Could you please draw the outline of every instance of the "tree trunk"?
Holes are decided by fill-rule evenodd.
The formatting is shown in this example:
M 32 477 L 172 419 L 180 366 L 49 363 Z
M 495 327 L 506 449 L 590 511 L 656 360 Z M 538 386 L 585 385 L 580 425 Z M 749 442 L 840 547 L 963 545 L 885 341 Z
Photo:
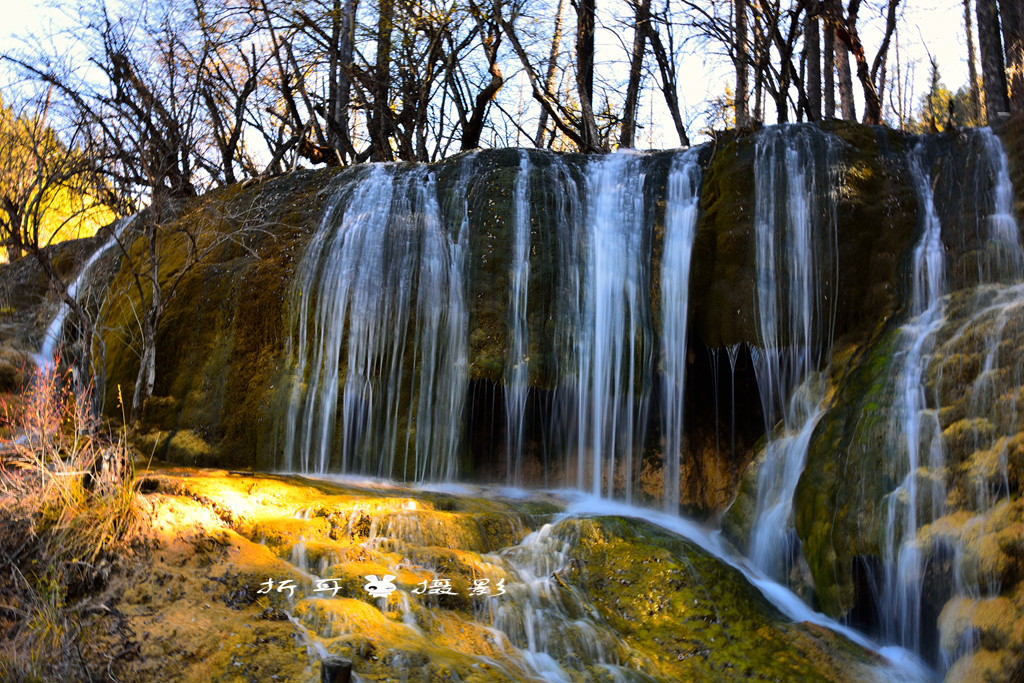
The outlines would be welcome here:
M 688 147 L 690 143 L 681 115 L 678 101 L 676 76 L 673 63 L 652 21 L 648 20 L 644 25 L 648 33 L 648 40 L 657 61 L 661 78 L 663 95 L 673 121 L 681 145 Z
M 583 141 L 582 152 L 593 152 L 602 151 L 593 110 L 593 78 L 595 31 L 596 0 L 579 0 L 577 8 L 577 88 L 580 101 L 581 113 L 580 130 Z
M 340 159 L 344 153 L 336 126 L 339 120 L 341 106 L 340 99 L 340 80 L 341 66 L 340 47 L 342 39 L 342 23 L 341 0 L 333 0 L 330 16 L 331 28 L 331 36 L 329 56 L 329 78 L 327 112 L 328 123 L 327 127 L 328 137 L 328 145 L 334 148 Z
M 651 0 L 642 0 L 634 6 L 635 12 L 634 40 L 623 116 L 623 120 L 619 144 L 620 148 L 634 148 L 634 142 L 641 75 L 646 46 L 646 33 L 643 24 L 649 20 L 649 10 Z
M 501 37 L 500 26 L 496 24 L 489 24 L 483 14 L 474 3 L 470 3 L 471 9 L 480 31 L 483 48 L 488 60 L 490 79 L 476 96 L 470 118 L 464 123 L 462 142 L 462 151 L 478 148 L 484 125 L 488 106 L 503 85 L 504 81 L 503 75 L 498 65 L 498 49 Z M 421 129 L 425 132 L 425 122 Z
M 835 34 L 831 23 L 832 17 L 831 4 L 826 0 L 818 6 L 825 12 L 826 19 L 823 34 L 823 117 L 827 119 L 835 118 Z
M 845 23 L 843 9 L 839 0 L 833 0 L 833 31 L 836 35 L 834 46 L 840 98 L 841 115 L 844 120 L 855 121 L 856 115 L 853 95 L 852 76 L 849 59 L 848 46 L 837 33 L 837 28 Z
M 358 0 L 333 0 L 332 13 L 332 47 L 330 57 L 330 87 L 328 107 L 328 135 L 329 145 L 335 149 L 339 160 L 354 160 L 356 154 L 349 132 L 349 106 L 351 85 L 349 73 L 353 64 L 353 20 Z
M 1024 112 L 1024 9 L 1021 5 L 1021 0 L 999 0 L 1000 15 L 1003 37 L 1003 42 L 1005 57 L 1005 66 L 1009 92 L 1009 111 L 1014 112 Z
M 976 125 L 982 121 L 980 94 L 978 84 L 978 80 L 970 5 L 971 0 L 964 0 L 964 17 L 968 51 L 967 58 L 969 74 L 969 84 L 971 116 Z
M 143 329 L 143 352 L 133 394 L 131 409 L 131 422 L 134 424 L 139 422 L 144 404 L 152 394 L 155 382 L 156 368 L 155 364 L 156 356 L 156 323 L 155 316 L 147 314 L 144 320 Z
M 770 51 L 768 45 L 770 41 L 765 37 L 761 29 L 759 14 L 755 14 L 753 28 L 753 52 L 751 56 L 755 68 L 754 81 L 754 107 L 748 118 L 758 121 L 764 121 L 764 112 L 763 101 L 765 86 L 765 75 L 767 68 L 767 63 Z
M 807 119 L 812 122 L 821 120 L 821 61 L 818 18 L 812 3 L 809 3 L 804 25 L 807 70 L 804 86 L 807 98 Z
M 133 394 L 130 418 L 133 424 L 138 423 L 144 403 L 151 396 L 155 382 L 156 366 L 156 339 L 157 327 L 165 304 L 159 279 L 160 253 L 159 217 L 164 202 L 156 196 L 153 203 L 154 216 L 147 228 L 147 237 L 149 253 L 148 262 L 149 273 L 145 276 L 150 285 L 150 302 L 142 318 L 142 354 Z
M 735 126 L 739 129 L 749 127 L 750 123 L 748 111 L 748 66 L 749 58 L 747 48 L 747 31 L 746 0 L 734 0 L 734 15 L 735 29 L 734 44 L 736 77 L 735 100 Z
M 394 0 L 381 0 L 379 9 L 376 60 L 374 80 L 372 110 L 368 126 L 372 150 L 371 159 L 375 161 L 392 161 L 394 157 L 389 143 L 390 131 L 389 120 L 390 66 L 392 47 L 391 36 L 393 25 Z
M 550 94 L 553 88 L 557 69 L 557 58 L 561 39 L 564 11 L 566 0 L 559 0 L 554 26 L 554 30 L 544 83 L 545 94 Z M 542 107 L 538 123 L 537 133 L 534 142 L 536 147 L 543 149 L 545 133 L 548 121 L 548 112 Z
M 981 54 L 982 74 L 985 96 L 986 117 L 989 123 L 995 121 L 1000 115 L 1009 111 L 1006 75 L 1004 65 L 996 0 L 977 0 L 976 5 L 979 43 Z
M 879 124 L 881 117 L 881 105 L 878 94 L 873 81 L 872 74 L 869 70 L 864 49 L 857 32 L 856 23 L 858 17 L 860 0 L 851 0 L 848 14 L 843 33 L 843 41 L 850 52 L 854 55 L 857 66 L 857 74 L 862 86 L 865 104 L 864 124 Z

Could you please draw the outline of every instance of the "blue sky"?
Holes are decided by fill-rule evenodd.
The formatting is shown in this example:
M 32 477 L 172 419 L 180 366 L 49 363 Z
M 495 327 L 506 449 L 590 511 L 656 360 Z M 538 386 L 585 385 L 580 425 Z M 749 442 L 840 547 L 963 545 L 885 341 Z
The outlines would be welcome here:
M 900 46 L 904 59 L 914 62 L 914 104 L 927 84 L 929 53 L 937 59 L 944 83 L 953 91 L 967 82 L 966 41 L 963 25 L 963 5 L 961 0 L 906 0 L 900 5 L 901 21 Z M 727 83 L 731 85 L 733 77 L 730 67 L 720 56 L 691 54 L 679 64 L 680 96 L 691 126 L 696 132 L 703 124 L 700 114 L 706 100 L 722 93 Z M 0 15 L 3 19 L 0 35 L 0 53 L 6 54 L 25 50 L 24 37 L 45 35 L 48 27 L 59 27 L 66 22 L 56 5 L 69 6 L 72 2 L 58 3 L 35 0 L 0 0 Z M 647 89 L 657 97 L 645 104 L 657 120 L 664 117 L 664 122 L 638 139 L 638 146 L 675 146 L 676 140 L 659 95 L 651 88 Z M 860 31 L 870 59 L 877 48 L 882 26 L 880 12 L 867 5 L 861 9 Z M 621 39 L 613 30 L 606 28 L 603 42 L 608 50 L 615 49 L 614 60 L 624 57 L 618 45 Z M 513 80 L 506 84 L 506 96 L 514 89 L 522 89 L 518 96 L 530 100 L 526 84 Z M 0 89 L 10 81 L 6 66 L 0 61 Z M 598 0 L 599 9 L 614 5 L 607 0 Z M 890 66 L 896 54 L 890 50 Z M 775 119 L 769 110 L 768 122 Z

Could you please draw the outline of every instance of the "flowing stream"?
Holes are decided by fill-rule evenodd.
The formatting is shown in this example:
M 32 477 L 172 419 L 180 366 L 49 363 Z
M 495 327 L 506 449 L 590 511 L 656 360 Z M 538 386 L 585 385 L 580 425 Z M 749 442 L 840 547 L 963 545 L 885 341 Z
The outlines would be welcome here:
M 752 268 L 756 342 L 748 344 L 765 421 L 747 556 L 733 556 L 708 529 L 679 516 L 682 467 L 691 456 L 686 405 L 692 309 L 698 293 L 690 280 L 701 204 L 702 148 L 660 156 L 626 151 L 580 160 L 520 149 L 506 169 L 508 208 L 487 230 L 504 239 L 502 275 L 508 279 L 495 329 L 471 319 L 470 276 L 481 257 L 470 253 L 472 215 L 485 207 L 471 206 L 467 188 L 482 171 L 475 155 L 461 156 L 451 177 L 440 178 L 432 167 L 373 163 L 336 175 L 322 218 L 306 248 L 291 288 L 287 367 L 276 446 L 282 471 L 315 474 L 342 473 L 419 482 L 454 482 L 474 458 L 463 427 L 471 385 L 469 355 L 474 334 L 506 341 L 486 373 L 504 407 L 504 480 L 509 487 L 536 484 L 527 477 L 539 440 L 554 484 L 575 489 L 568 517 L 615 514 L 643 518 L 688 539 L 743 574 L 772 604 L 793 620 L 815 623 L 877 650 L 867 638 L 814 612 L 785 587 L 801 547 L 793 527 L 793 500 L 816 428 L 828 407 L 828 374 L 839 293 L 837 210 L 843 171 L 839 138 L 810 126 L 769 127 L 758 134 L 754 160 Z M 900 647 L 886 650 L 879 678 L 915 680 L 929 675 L 906 651 L 922 652 L 922 599 L 926 561 L 918 532 L 948 512 L 940 399 L 926 381 L 947 316 L 953 264 L 947 263 L 949 199 L 935 190 L 944 168 L 935 141 L 921 140 L 905 159 L 918 207 L 919 235 L 908 257 L 908 284 L 894 360 L 886 445 L 896 484 L 885 500 L 882 556 L 872 581 L 883 641 Z M 517 583 L 515 599 L 488 616 L 496 638 L 519 651 L 523 677 L 549 681 L 572 680 L 564 668 L 576 660 L 603 666 L 612 680 L 643 680 L 630 672 L 613 634 L 552 591 L 550 575 L 566 565 L 565 541 L 546 527 L 490 560 Z M 1024 263 L 1006 157 L 992 131 L 983 128 L 968 137 L 977 207 L 977 302 L 962 327 L 942 343 L 957 343 L 985 323 L 983 370 L 967 392 L 990 401 L 1008 322 L 1023 302 Z M 995 460 L 1000 471 L 976 486 L 979 520 L 1009 490 L 1005 447 Z M 77 298 L 93 266 L 132 222 L 126 219 L 82 267 L 67 293 Z M 69 308 L 63 304 L 45 334 L 36 364 L 50 364 Z M 731 454 L 736 452 L 736 376 L 741 344 L 729 344 Z M 717 422 L 720 349 L 708 348 Z M 984 594 L 958 574 L 952 592 L 974 599 Z M 315 579 L 301 546 L 296 546 L 291 562 Z M 642 498 L 667 512 L 630 506 Z M 660 494 L 646 484 L 656 470 Z M 531 419 L 533 402 L 547 413 Z
M 756 297 L 760 345 L 751 349 L 766 420 L 767 439 L 759 472 L 756 506 L 749 551 L 752 561 L 763 571 L 781 580 L 786 576 L 796 540 L 791 518 L 793 496 L 805 463 L 811 436 L 823 411 L 825 388 L 817 370 L 830 351 L 838 275 L 836 244 L 837 141 L 811 127 L 779 127 L 766 130 L 758 139 L 755 167 Z
M 38 370 L 45 373 L 53 369 L 55 353 L 62 340 L 64 324 L 72 308 L 62 299 L 59 304 L 57 312 L 45 331 L 42 344 L 34 359 Z M 92 253 L 80 268 L 76 277 L 68 286 L 67 295 L 71 298 L 77 300 L 81 290 L 88 286 L 93 266 L 116 244 L 118 239 L 132 224 L 135 216 L 115 221 L 110 238 Z

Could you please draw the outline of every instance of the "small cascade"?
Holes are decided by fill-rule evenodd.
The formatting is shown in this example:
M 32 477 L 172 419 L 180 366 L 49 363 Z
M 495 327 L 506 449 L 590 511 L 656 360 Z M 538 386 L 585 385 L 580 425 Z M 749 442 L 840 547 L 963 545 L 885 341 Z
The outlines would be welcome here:
M 620 152 L 589 161 L 586 171 L 585 212 L 582 228 L 576 235 L 578 310 L 573 303 L 559 314 L 575 330 L 571 361 L 561 368 L 563 388 L 573 419 L 566 422 L 568 447 L 566 472 L 576 473 L 566 482 L 578 488 L 612 497 L 618 492 L 630 498 L 646 425 L 653 355 L 649 298 L 650 207 L 645 200 L 645 156 L 629 152 Z
M 883 656 L 871 672 L 863 672 L 868 680 L 909 682 L 931 680 L 934 676 L 913 653 L 898 647 L 879 647 L 861 633 L 814 610 L 784 585 L 775 581 L 741 557 L 737 557 L 720 539 L 720 534 L 683 517 L 645 509 L 618 502 L 580 495 L 570 505 L 567 511 L 569 518 L 577 517 L 613 515 L 638 518 L 678 535 L 742 574 L 766 600 L 795 623 L 808 623 L 823 627 L 867 648 L 877 651 Z
M 292 292 L 294 340 L 289 350 L 293 368 L 288 408 L 283 427 L 284 470 L 310 472 L 340 471 L 420 480 L 449 479 L 456 473 L 461 430 L 459 426 L 466 394 L 467 316 L 463 276 L 467 221 L 456 222 L 453 236 L 445 228 L 435 177 L 431 170 L 376 164 L 341 176 L 320 225 L 304 254 Z
M 750 349 L 766 420 L 767 442 L 759 472 L 757 499 L 748 553 L 758 568 L 779 579 L 787 575 L 789 559 L 796 541 L 791 518 L 793 496 L 805 463 L 810 437 L 823 412 L 824 384 L 817 372 L 828 355 L 834 323 L 837 278 L 836 219 L 837 158 L 835 140 L 811 127 L 782 127 L 766 130 L 758 140 L 755 167 L 756 297 L 760 345 Z M 773 433 L 779 423 L 779 434 Z
M 361 653 L 356 663 L 360 671 L 404 676 L 418 670 L 435 672 L 452 662 L 462 670 L 492 669 L 513 680 L 563 682 L 586 680 L 639 681 L 666 680 L 633 628 L 621 629 L 638 605 L 653 610 L 650 616 L 666 636 L 666 614 L 686 613 L 694 623 L 679 626 L 695 633 L 711 632 L 697 641 L 682 640 L 697 653 L 720 637 L 723 647 L 735 647 L 731 639 L 756 647 L 750 634 L 777 628 L 777 609 L 802 632 L 804 622 L 828 629 L 866 649 L 878 649 L 868 638 L 811 610 L 798 597 L 731 555 L 710 529 L 677 516 L 576 492 L 568 509 L 525 535 L 518 529 L 519 542 L 490 552 L 444 549 L 437 541 L 450 536 L 452 523 L 475 527 L 471 515 L 442 515 L 399 497 L 353 508 L 352 514 L 365 518 L 376 532 L 342 532 L 310 542 L 299 536 L 279 549 L 299 573 L 296 592 L 283 606 L 308 645 L 311 657 L 322 657 L 331 652 L 364 652 L 362 642 L 374 642 L 373 657 Z M 890 647 L 874 662 L 851 660 L 850 677 L 862 680 L 926 681 L 928 673 L 907 653 Z M 665 601 L 641 581 L 648 571 L 675 577 L 688 596 L 683 603 Z M 657 552 L 641 561 L 651 568 L 605 575 L 599 572 L 637 564 L 623 552 L 622 539 L 631 535 Z M 395 585 L 388 595 L 368 596 L 364 585 L 371 566 L 395 580 Z M 458 649 L 460 640 L 479 643 L 480 650 Z M 469 584 L 483 583 L 480 594 L 466 596 Z M 802 636 L 789 631 L 782 640 L 790 646 Z M 722 671 L 704 660 L 695 670 Z M 467 493 L 493 498 L 492 492 L 465 488 Z M 592 567 L 580 559 L 593 554 L 597 564 Z M 606 579 L 615 583 L 615 590 L 601 590 Z M 503 521 L 518 528 L 519 522 L 512 515 Z M 732 602 L 737 594 L 749 598 L 741 604 Z M 735 588 L 721 591 L 716 579 Z M 662 644 L 662 648 L 679 648 L 680 642 Z M 445 586 L 432 594 L 426 586 Z M 426 577 L 456 580 L 438 583 Z
M 59 305 L 57 313 L 46 329 L 41 347 L 34 360 L 39 371 L 45 373 L 53 369 L 54 355 L 62 337 L 64 323 L 70 312 L 70 306 L 62 299 Z M 77 301 L 80 290 L 87 286 L 93 266 L 116 244 L 118 239 L 134 221 L 135 216 L 120 219 L 113 224 L 111 237 L 93 253 L 81 267 L 75 279 L 68 285 L 67 295 Z
M 619 636 L 603 622 L 588 615 L 585 601 L 571 586 L 556 581 L 559 573 L 569 569 L 572 562 L 568 552 L 576 540 L 571 533 L 548 524 L 529 535 L 518 545 L 501 552 L 499 562 L 509 577 L 509 593 L 506 599 L 499 599 L 493 611 L 493 627 L 504 634 L 512 646 L 520 650 L 524 661 L 547 681 L 572 681 L 589 667 L 600 667 L 613 676 L 612 680 L 633 681 L 646 680 L 646 676 L 623 667 L 626 648 L 621 644 Z
M 1019 229 L 1014 213 L 1013 202 L 1013 189 L 1009 174 L 1007 157 L 1002 145 L 991 129 L 986 127 L 976 132 L 981 148 L 980 160 L 986 172 L 977 174 L 990 183 L 991 211 L 987 217 L 987 245 L 994 253 L 992 266 L 982 282 L 992 282 L 1002 280 L 1016 281 L 1024 278 L 1024 251 L 1021 247 Z M 977 193 L 983 196 L 983 191 Z
M 932 336 L 944 320 L 942 295 L 945 291 L 945 256 L 932 188 L 931 174 L 923 169 L 924 146 L 919 144 L 911 154 L 908 162 L 918 198 L 922 225 L 921 236 L 912 253 L 912 273 L 910 311 L 915 318 L 902 329 L 906 346 L 897 376 L 897 402 L 893 432 L 895 452 L 906 454 L 906 475 L 888 500 L 883 563 L 886 574 L 881 604 L 882 622 L 888 638 L 917 652 L 920 648 L 921 557 L 915 539 L 916 532 L 923 520 L 919 519 L 919 468 L 924 464 L 932 471 L 938 471 L 943 465 L 942 440 L 935 414 L 922 414 L 927 404 L 922 379 L 931 349 Z M 936 516 L 944 496 L 940 477 L 924 479 L 931 482 L 932 519 Z M 927 464 L 922 461 L 922 453 L 927 457 Z
M 514 190 L 514 205 L 515 215 L 512 224 L 509 300 L 509 339 L 504 377 L 506 424 L 506 480 L 511 485 L 521 484 L 520 469 L 522 458 L 526 402 L 529 385 L 529 333 L 527 322 L 528 289 L 530 272 L 530 234 L 531 228 L 529 183 L 531 170 L 529 156 L 525 151 L 520 151 L 520 164 Z
M 946 255 L 939 212 L 927 142 L 922 140 L 910 156 L 909 165 L 921 213 L 922 233 L 912 252 L 909 320 L 899 329 L 901 346 L 893 382 L 896 404 L 889 427 L 890 447 L 901 483 L 887 496 L 883 562 L 878 588 L 880 619 L 884 637 L 914 651 L 933 650 L 936 644 L 922 642 L 922 634 L 934 626 L 922 622 L 927 564 L 936 552 L 948 554 L 953 570 L 944 589 L 963 600 L 998 594 L 999 586 L 989 583 L 987 590 L 979 591 L 979 577 L 965 578 L 966 537 L 982 534 L 986 516 L 1009 490 L 1006 470 L 1005 439 L 975 437 L 975 445 L 983 452 L 996 451 L 975 482 L 975 490 L 965 495 L 974 519 L 966 526 L 973 528 L 943 547 L 925 547 L 918 533 L 949 512 L 948 468 L 965 466 L 958 460 L 950 461 L 939 408 L 954 397 L 942 396 L 939 384 L 928 373 L 941 373 L 946 362 L 956 362 L 955 350 L 981 334 L 981 367 L 971 385 L 957 389 L 958 396 L 966 390 L 966 404 L 973 418 L 987 420 L 996 412 L 996 380 L 1006 383 L 1006 372 L 998 369 L 999 345 L 1009 342 L 1004 333 L 1011 315 L 1018 315 L 1024 299 L 1021 292 L 1024 258 L 1012 205 L 1012 192 L 1003 148 L 989 129 L 983 129 L 972 135 L 972 157 L 976 164 L 973 181 L 977 195 L 970 200 L 975 206 L 983 251 L 989 255 L 979 273 L 982 284 L 964 298 L 946 297 Z M 952 649 L 939 652 L 945 667 L 976 644 L 968 637 Z M 947 339 L 950 300 L 955 302 L 959 328 Z M 995 287 L 984 283 L 1015 281 L 1012 287 Z
M 661 347 L 663 355 L 663 432 L 665 441 L 664 454 L 664 507 L 670 511 L 678 510 L 680 485 L 680 458 L 683 454 L 684 434 L 684 401 L 687 354 L 687 334 L 691 256 L 697 221 L 701 172 L 697 159 L 697 150 L 690 150 L 674 157 L 669 173 L 665 223 L 664 252 L 661 269 L 661 302 L 662 324 Z

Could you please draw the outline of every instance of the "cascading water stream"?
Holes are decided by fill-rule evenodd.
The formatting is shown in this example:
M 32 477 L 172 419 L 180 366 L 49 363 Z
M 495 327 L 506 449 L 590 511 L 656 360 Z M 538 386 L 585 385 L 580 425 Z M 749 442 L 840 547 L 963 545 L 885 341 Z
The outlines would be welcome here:
M 990 128 L 985 127 L 976 132 L 982 147 L 981 157 L 988 167 L 988 175 L 991 180 L 992 209 L 987 221 L 988 245 L 995 250 L 994 266 L 985 281 L 1009 280 L 1014 281 L 1024 278 L 1024 250 L 1021 246 L 1019 228 L 1014 213 L 1013 186 L 1010 179 L 1007 156 L 999 140 Z
M 70 306 L 62 299 L 56 314 L 46 329 L 40 349 L 34 358 L 37 369 L 41 372 L 48 372 L 53 369 L 54 355 L 62 337 L 64 323 L 70 312 Z M 93 267 L 117 242 L 120 236 L 131 226 L 135 219 L 135 215 L 116 221 L 112 229 L 112 234 L 106 242 L 94 251 L 81 267 L 75 279 L 68 285 L 67 296 L 77 300 L 80 290 L 87 285 Z
M 447 479 L 455 476 L 460 442 L 459 424 L 465 399 L 467 379 L 466 305 L 462 271 L 468 230 L 464 211 L 452 237 L 446 231 L 433 172 L 376 164 L 343 177 L 336 188 L 320 226 L 305 253 L 293 289 L 293 326 L 296 342 L 289 350 L 294 366 L 283 438 L 284 470 L 323 473 L 330 469 L 380 476 L 399 476 L 414 480 Z
M 519 485 L 522 458 L 526 401 L 529 388 L 529 330 L 527 324 L 528 289 L 530 272 L 530 196 L 529 187 L 531 167 L 528 154 L 521 150 L 519 170 L 514 189 L 514 206 L 515 214 L 512 226 L 509 300 L 509 341 L 504 376 L 505 384 L 506 440 L 506 480 L 511 485 Z
M 946 297 L 946 253 L 925 140 L 912 151 L 908 162 L 917 195 L 921 218 L 921 236 L 912 253 L 909 319 L 900 329 L 902 350 L 893 382 L 897 404 L 890 427 L 890 450 L 897 456 L 896 468 L 904 477 L 886 501 L 886 521 L 880 586 L 876 588 L 884 638 L 921 652 L 923 627 L 922 614 L 926 561 L 917 533 L 946 512 L 947 457 L 939 412 L 934 406 L 944 405 L 936 389 L 927 389 L 926 376 L 932 364 L 943 360 L 935 347 L 937 333 L 947 324 Z M 1024 256 L 1012 207 L 1012 193 L 1005 155 L 998 140 L 987 128 L 974 133 L 972 151 L 980 146 L 980 154 L 974 151 L 976 196 L 970 199 L 986 229 L 979 237 L 990 259 L 979 269 L 980 282 L 1021 281 Z M 982 327 L 982 320 L 994 318 L 986 338 L 983 367 L 967 395 L 983 395 L 990 384 L 1009 311 L 1023 303 L 1019 284 L 987 298 L 983 286 L 975 296 L 977 308 L 948 344 L 953 344 Z M 979 591 L 962 577 L 960 570 L 965 549 L 958 542 L 949 550 L 954 568 L 953 594 L 977 598 Z M 980 525 L 996 497 L 986 484 L 980 485 L 974 503 Z M 941 651 L 944 666 L 948 667 L 958 652 Z M 989 586 L 988 594 L 998 594 L 998 586 Z M 995 491 L 1009 490 L 996 484 Z M 973 644 L 960 644 L 969 650 Z
M 759 472 L 757 499 L 748 553 L 755 565 L 771 576 L 782 579 L 788 572 L 788 558 L 796 541 L 791 519 L 793 496 L 805 463 L 811 435 L 823 412 L 824 384 L 818 374 L 819 365 L 831 346 L 837 273 L 835 189 L 837 185 L 834 139 L 811 128 L 783 127 L 766 130 L 757 141 L 755 171 L 756 293 L 760 346 L 750 348 L 766 420 L 767 442 Z M 772 434 L 780 418 L 780 434 Z
M 639 518 L 679 535 L 740 572 L 771 603 L 794 622 L 804 622 L 822 626 L 883 655 L 885 661 L 881 662 L 875 672 L 879 681 L 927 681 L 934 677 L 912 653 L 898 647 L 880 647 L 858 631 L 843 625 L 812 609 L 799 597 L 786 587 L 747 562 L 744 558 L 738 558 L 720 541 L 720 532 L 710 530 L 688 519 L 589 496 L 581 495 L 572 502 L 567 511 L 567 516 L 593 516 L 616 515 Z
M 569 508 L 513 546 L 479 556 L 478 572 L 493 579 L 501 577 L 503 595 L 475 600 L 461 629 L 486 632 L 488 641 L 503 654 L 501 661 L 472 651 L 464 654 L 514 680 L 560 683 L 591 679 L 596 670 L 606 679 L 623 683 L 652 680 L 644 655 L 622 639 L 620 632 L 601 615 L 590 592 L 575 582 L 588 571 L 576 558 L 580 542 L 590 542 L 590 532 L 574 523 L 591 517 L 637 518 L 675 534 L 734 569 L 790 621 L 824 627 L 865 648 L 879 651 L 883 656 L 848 674 L 875 681 L 925 681 L 930 675 L 910 654 L 897 648 L 880 648 L 861 634 L 809 609 L 796 595 L 749 566 L 719 542 L 717 533 L 676 515 L 638 507 L 579 492 L 568 492 Z M 407 504 L 401 511 L 375 515 L 363 545 L 386 547 L 399 564 L 386 566 L 389 574 L 398 576 L 402 571 L 435 572 L 445 576 L 450 568 L 443 555 L 438 566 L 416 549 L 430 543 L 433 533 L 414 505 Z M 319 596 L 298 598 L 289 605 L 290 618 L 320 658 L 331 652 L 334 639 L 351 644 L 347 638 L 363 618 L 350 607 L 338 606 L 329 592 Z M 388 631 L 402 630 L 401 643 L 429 639 L 430 613 L 442 605 L 427 595 L 416 595 L 400 587 L 389 596 L 375 601 L 377 611 L 388 613 Z M 313 562 L 305 542 L 300 536 L 286 555 L 308 585 L 299 589 L 308 596 L 314 583 L 328 578 L 343 558 L 319 553 L 319 561 Z M 403 647 L 385 654 L 393 671 L 411 671 L 424 662 L 414 654 L 406 660 Z M 490 497 L 488 492 L 461 485 L 426 486 L 427 490 L 459 495 Z M 681 577 L 681 583 L 702 581 L 700 571 L 691 566 L 689 578 Z M 348 476 L 328 480 L 366 484 Z M 373 511 L 355 510 L 355 519 Z M 698 609 L 717 609 L 713 602 Z
M 698 162 L 698 149 L 674 156 L 669 175 L 666 207 L 664 247 L 661 271 L 661 300 L 662 326 L 661 345 L 663 356 L 663 431 L 665 440 L 664 453 L 664 506 L 667 511 L 678 511 L 680 499 L 680 458 L 683 452 L 684 436 L 684 403 L 687 354 L 687 338 L 690 268 L 699 207 L 701 171 Z
M 646 205 L 644 156 L 635 153 L 619 152 L 588 162 L 586 182 L 586 214 L 578 240 L 580 296 L 579 324 L 575 339 L 574 367 L 568 369 L 568 394 L 574 404 L 576 432 L 567 453 L 575 452 L 575 485 L 580 489 L 613 497 L 618 489 L 628 499 L 632 494 L 634 474 L 646 425 L 652 360 L 648 262 L 650 242 L 650 222 Z
M 895 425 L 896 452 L 906 452 L 906 477 L 888 499 L 884 549 L 886 576 L 881 604 L 882 622 L 888 638 L 916 651 L 920 649 L 921 558 L 914 537 L 920 524 L 918 504 L 922 443 L 929 454 L 929 467 L 936 471 L 942 464 L 942 445 L 938 422 L 932 416 L 924 422 L 929 431 L 922 433 L 922 413 L 926 404 L 922 379 L 928 360 L 931 336 L 944 320 L 942 296 L 945 289 L 945 256 L 932 188 L 931 175 L 924 170 L 922 157 L 924 149 L 920 144 L 912 152 L 908 161 L 922 216 L 922 234 L 912 253 L 912 285 L 909 306 L 915 321 L 904 326 L 903 333 L 907 346 L 897 377 L 897 421 Z M 942 500 L 941 491 L 935 490 L 930 499 L 936 502 Z M 933 479 L 933 486 L 940 487 L 940 479 Z

